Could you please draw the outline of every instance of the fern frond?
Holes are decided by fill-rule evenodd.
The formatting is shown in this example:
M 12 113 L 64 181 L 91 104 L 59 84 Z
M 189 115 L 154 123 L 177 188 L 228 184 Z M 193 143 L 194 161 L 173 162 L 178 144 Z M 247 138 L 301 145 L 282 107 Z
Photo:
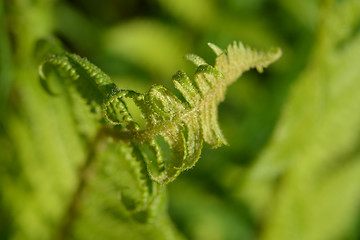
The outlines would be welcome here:
M 110 124 L 121 126 L 111 131 L 111 135 L 116 138 L 131 142 L 134 150 L 141 153 L 141 157 L 147 164 L 148 173 L 152 180 L 161 183 L 167 183 L 174 180 L 182 171 L 193 167 L 199 158 L 204 141 L 214 148 L 227 143 L 220 129 L 218 121 L 218 104 L 224 100 L 227 87 L 246 71 L 254 67 L 260 72 L 271 63 L 278 59 L 282 52 L 278 49 L 265 53 L 256 51 L 235 42 L 224 51 L 213 44 L 208 44 L 217 55 L 215 67 L 208 64 L 201 58 L 195 55 L 186 55 L 187 59 L 193 62 L 197 67 L 194 79 L 190 79 L 184 72 L 180 71 L 174 75 L 173 82 L 184 98 L 184 103 L 162 85 L 153 85 L 149 91 L 143 94 L 128 90 L 118 89 L 112 82 L 109 76 L 85 59 L 70 53 L 49 57 L 40 67 L 40 75 L 42 79 L 46 79 L 43 69 L 46 63 L 57 66 L 66 71 L 71 78 L 71 81 L 89 104 L 101 105 L 104 112 L 104 117 Z M 125 104 L 124 98 L 131 98 L 141 110 L 146 121 L 146 129 L 140 129 L 139 125 L 134 121 Z

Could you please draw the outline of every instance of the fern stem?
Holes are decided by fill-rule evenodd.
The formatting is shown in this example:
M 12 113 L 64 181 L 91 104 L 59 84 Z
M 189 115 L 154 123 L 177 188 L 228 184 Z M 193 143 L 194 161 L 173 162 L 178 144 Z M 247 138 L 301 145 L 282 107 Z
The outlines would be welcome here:
M 91 171 L 96 159 L 96 154 L 99 148 L 104 141 L 106 135 L 102 127 L 96 135 L 93 140 L 88 143 L 87 146 L 88 152 L 83 164 L 79 170 L 77 179 L 79 179 L 77 186 L 69 203 L 60 222 L 58 230 L 55 234 L 55 236 L 53 239 L 63 240 L 64 239 L 68 239 L 71 234 L 73 225 L 76 220 L 81 203 L 83 199 L 85 190 L 88 183 L 91 177 Z

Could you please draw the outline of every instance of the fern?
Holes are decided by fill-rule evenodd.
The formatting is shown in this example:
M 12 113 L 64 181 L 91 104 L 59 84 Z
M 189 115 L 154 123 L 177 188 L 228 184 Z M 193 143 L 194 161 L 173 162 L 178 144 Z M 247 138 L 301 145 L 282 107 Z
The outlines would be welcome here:
M 111 135 L 116 138 L 134 142 L 137 148 L 142 148 L 147 145 L 156 157 L 159 171 L 156 176 L 153 170 L 149 167 L 149 173 L 152 179 L 160 183 L 166 183 L 172 181 L 181 171 L 191 168 L 199 158 L 203 140 L 213 147 L 218 147 L 227 143 L 220 130 L 217 118 L 217 107 L 224 99 L 227 86 L 233 82 L 244 72 L 254 67 L 260 72 L 271 63 L 280 57 L 281 53 L 279 49 L 268 53 L 258 52 L 235 42 L 225 51 L 213 44 L 208 44 L 217 55 L 215 67 L 208 64 L 201 58 L 193 54 L 185 55 L 187 59 L 193 62 L 197 67 L 194 82 L 182 71 L 178 71 L 173 78 L 175 86 L 185 98 L 184 103 L 162 85 L 153 85 L 147 93 L 141 94 L 130 90 L 118 89 L 108 76 L 87 60 L 75 54 L 67 53 L 63 55 L 54 55 L 45 60 L 40 66 L 39 72 L 42 80 L 46 80 L 44 65 L 49 63 L 59 67 L 68 73 L 77 89 L 90 105 L 101 105 L 106 119 L 111 125 L 121 125 L 120 130 L 115 129 Z M 146 129 L 141 129 L 133 119 L 127 108 L 123 98 L 131 98 L 141 110 L 146 121 Z M 157 136 L 162 136 L 169 146 L 173 154 L 171 160 L 164 159 L 163 155 L 157 140 Z M 153 163 L 148 153 L 142 152 L 149 166 Z
M 143 193 L 141 200 L 136 203 L 135 211 L 147 209 L 158 193 L 156 183 L 163 184 L 171 182 L 184 170 L 192 168 L 199 159 L 204 141 L 214 148 L 218 147 L 227 143 L 220 129 L 218 121 L 218 104 L 224 100 L 227 87 L 246 71 L 254 67 L 260 72 L 271 63 L 279 58 L 281 54 L 280 48 L 267 53 L 259 52 L 243 46 L 243 44 L 235 42 L 224 51 L 213 44 L 208 44 L 217 56 L 215 66 L 208 65 L 204 59 L 192 54 L 186 55 L 187 59 L 193 62 L 197 67 L 193 81 L 182 71 L 178 71 L 173 77 L 173 82 L 184 98 L 183 102 L 167 89 L 160 85 L 154 85 L 144 94 L 138 93 L 134 91 L 117 88 L 109 76 L 87 60 L 71 53 L 50 56 L 39 66 L 39 73 L 42 81 L 46 84 L 46 66 L 51 65 L 63 70 L 71 78 L 70 83 L 74 85 L 83 98 L 95 109 L 101 108 L 104 112 L 103 119 L 109 123 L 103 130 L 107 135 L 119 140 L 126 141 L 133 149 L 133 155 L 137 162 L 133 167 L 143 170 L 137 170 L 138 179 Z M 146 121 L 146 125 L 143 129 L 134 120 L 125 103 L 126 98 L 131 98 L 141 111 Z

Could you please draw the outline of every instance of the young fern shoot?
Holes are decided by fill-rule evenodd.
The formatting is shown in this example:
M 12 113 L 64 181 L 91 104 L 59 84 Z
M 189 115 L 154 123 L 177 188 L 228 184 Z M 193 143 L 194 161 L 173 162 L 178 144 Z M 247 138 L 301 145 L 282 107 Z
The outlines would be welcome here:
M 111 135 L 115 138 L 129 141 L 139 148 L 148 166 L 149 174 L 153 180 L 163 184 L 173 181 L 180 172 L 193 166 L 199 158 L 202 147 L 204 141 L 215 148 L 227 143 L 220 129 L 218 121 L 218 104 L 224 100 L 227 87 L 242 75 L 244 71 L 255 68 L 260 72 L 271 63 L 278 59 L 281 55 L 281 51 L 277 48 L 266 53 L 256 51 L 239 43 L 235 42 L 228 46 L 227 50 L 223 50 L 211 43 L 208 44 L 217 56 L 215 67 L 208 64 L 200 57 L 192 54 L 186 55 L 187 59 L 193 62 L 197 67 L 194 80 L 190 79 L 183 71 L 178 71 L 173 78 L 174 85 L 181 93 L 186 101 L 184 103 L 162 85 L 153 85 L 147 93 L 141 94 L 130 90 L 118 89 L 109 76 L 87 60 L 71 53 L 50 56 L 40 66 L 39 71 L 42 81 L 47 80 L 43 68 L 45 64 L 51 64 L 65 70 L 71 78 L 71 82 L 90 105 L 97 105 L 102 107 L 105 119 L 112 125 L 120 125 L 121 128 L 112 129 Z M 140 109 L 146 121 L 146 129 L 140 129 L 139 125 L 134 121 L 123 100 L 125 98 L 131 98 Z M 158 136 L 162 137 L 168 145 L 172 153 L 171 159 L 164 159 L 162 152 L 157 140 Z M 158 165 L 157 173 L 151 167 L 156 161 Z M 143 148 L 148 148 L 146 152 Z
M 50 56 L 39 66 L 39 74 L 42 80 L 46 85 L 45 65 L 52 65 L 65 71 L 70 76 L 70 83 L 74 85 L 79 93 L 93 107 L 103 109 L 103 118 L 108 122 L 107 133 L 115 139 L 129 142 L 137 161 L 141 162 L 146 166 L 148 177 L 159 184 L 165 184 L 171 182 L 183 171 L 192 167 L 199 159 L 204 141 L 214 148 L 218 147 L 227 143 L 220 129 L 218 121 L 218 105 L 224 100 L 227 87 L 241 76 L 244 71 L 255 68 L 260 72 L 266 67 L 281 56 L 281 50 L 276 48 L 266 53 L 257 51 L 245 46 L 241 43 L 233 42 L 225 51 L 213 44 L 209 43 L 210 48 L 214 51 L 217 56 L 215 66 L 211 66 L 198 56 L 192 54 L 186 55 L 187 59 L 193 62 L 197 67 L 194 79 L 190 79 L 183 71 L 178 71 L 172 79 L 176 87 L 184 97 L 185 101 L 179 99 L 167 89 L 160 85 L 153 85 L 144 95 L 131 90 L 120 89 L 112 82 L 110 77 L 87 60 L 71 53 Z M 139 108 L 146 121 L 146 126 L 142 129 L 134 120 L 125 103 L 124 98 L 132 99 Z

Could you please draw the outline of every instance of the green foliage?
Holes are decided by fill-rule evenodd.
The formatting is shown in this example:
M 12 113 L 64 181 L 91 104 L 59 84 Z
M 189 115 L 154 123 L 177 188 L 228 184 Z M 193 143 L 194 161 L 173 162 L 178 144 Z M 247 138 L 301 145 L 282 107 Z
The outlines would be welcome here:
M 359 203 L 359 116 L 358 111 L 360 74 L 358 69 L 360 12 L 359 0 L 288 1 L 284 0 L 261 0 L 151 1 L 25 0 L 0 1 L 0 239 L 41 239 L 195 239 L 224 240 L 253 239 L 359 239 L 360 208 Z M 273 46 L 280 46 L 284 55 L 261 75 L 250 69 L 262 70 L 254 56 L 267 62 L 267 56 L 275 56 L 276 50 L 263 55 L 235 43 L 223 50 L 235 38 L 258 49 L 267 49 Z M 204 59 L 191 54 L 185 56 L 197 66 L 180 59 L 185 52 L 194 52 Z M 209 44 L 216 56 L 205 45 L 209 40 L 222 48 Z M 92 64 L 69 51 L 88 57 Z M 179 69 L 185 70 L 175 74 L 171 85 L 171 75 Z M 210 149 L 228 143 L 224 148 Z M 184 170 L 195 163 L 190 172 Z
M 312 56 L 312 60 L 297 81 L 293 88 L 273 136 L 269 144 L 250 171 L 243 192 L 247 199 L 251 199 L 254 210 L 259 213 L 269 208 L 271 221 L 267 221 L 263 239 L 285 239 L 294 238 L 295 233 L 297 239 L 340 239 L 342 232 L 347 230 L 353 224 L 360 200 L 359 183 L 360 170 L 358 149 L 360 116 L 358 110 L 360 82 L 360 72 L 358 68 L 352 66 L 360 52 L 360 37 L 359 32 L 352 33 L 348 28 L 338 33 L 338 23 L 343 21 L 344 12 L 348 16 L 353 16 L 352 21 L 359 23 L 359 17 L 360 5 L 358 1 L 351 1 L 328 4 L 325 5 L 326 9 L 322 21 L 323 28 Z M 272 207 L 265 205 L 272 198 L 278 198 Z M 276 187 L 278 192 L 273 191 Z M 301 208 L 301 212 L 296 211 Z

